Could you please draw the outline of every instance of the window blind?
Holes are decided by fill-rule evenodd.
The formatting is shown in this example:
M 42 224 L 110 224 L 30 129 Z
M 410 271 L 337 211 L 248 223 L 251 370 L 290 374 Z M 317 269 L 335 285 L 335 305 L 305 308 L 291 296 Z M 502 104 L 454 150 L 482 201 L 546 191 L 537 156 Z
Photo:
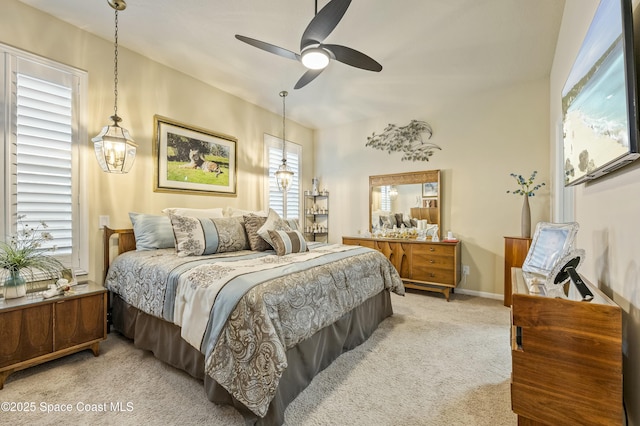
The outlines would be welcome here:
M 72 189 L 72 89 L 54 83 L 24 75 L 18 73 L 16 89 L 16 119 L 15 176 L 16 214 L 25 218 L 21 222 L 35 229 L 44 220 L 53 239 L 44 243 L 43 248 L 55 248 L 55 256 L 60 257 L 71 256 L 73 243 Z

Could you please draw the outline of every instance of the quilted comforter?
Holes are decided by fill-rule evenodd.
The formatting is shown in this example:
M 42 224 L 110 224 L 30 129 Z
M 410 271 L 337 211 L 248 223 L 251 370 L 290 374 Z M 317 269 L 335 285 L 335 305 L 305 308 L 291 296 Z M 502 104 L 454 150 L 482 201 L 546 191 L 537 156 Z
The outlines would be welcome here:
M 286 351 L 381 291 L 392 291 L 401 295 L 405 293 L 402 281 L 393 266 L 383 255 L 372 249 L 338 244 L 312 244 L 310 252 L 278 256 L 272 252 L 242 251 L 195 257 L 178 257 L 173 249 L 126 252 L 117 257 L 111 265 L 105 284 L 108 289 L 120 295 L 123 300 L 147 313 L 180 326 L 182 337 L 205 355 L 205 371 L 232 395 L 258 416 L 264 416 L 274 395 L 283 372 L 287 366 Z

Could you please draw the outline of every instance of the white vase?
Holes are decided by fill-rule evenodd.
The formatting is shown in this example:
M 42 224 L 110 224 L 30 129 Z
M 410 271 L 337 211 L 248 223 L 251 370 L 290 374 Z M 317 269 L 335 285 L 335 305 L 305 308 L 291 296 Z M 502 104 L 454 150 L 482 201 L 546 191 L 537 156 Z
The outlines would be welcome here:
M 24 283 L 23 285 L 13 286 L 4 286 L 4 298 L 7 299 L 13 299 L 23 297 L 26 295 L 26 286 Z
M 3 288 L 4 296 L 5 299 L 12 299 L 22 297 L 26 295 L 26 283 L 24 279 L 17 273 L 11 273 L 5 280 Z

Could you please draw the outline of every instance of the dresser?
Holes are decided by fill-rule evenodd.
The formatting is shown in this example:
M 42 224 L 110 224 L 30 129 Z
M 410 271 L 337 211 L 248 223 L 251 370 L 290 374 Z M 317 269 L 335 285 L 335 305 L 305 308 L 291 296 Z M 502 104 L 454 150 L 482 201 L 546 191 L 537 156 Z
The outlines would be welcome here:
M 443 293 L 449 302 L 450 292 L 459 284 L 461 277 L 461 241 L 451 242 L 442 242 L 420 241 L 413 239 L 401 239 L 354 237 L 343 237 L 343 244 L 363 246 L 378 250 L 388 258 L 400 275 L 406 288 Z
M 512 359 L 511 392 L 512 409 L 518 416 L 518 425 L 610 425 L 623 424 L 622 384 L 622 332 L 621 309 L 594 285 L 583 279 L 595 297 L 591 302 L 581 301 L 581 297 L 573 284 L 565 284 L 565 297 L 546 297 L 538 286 L 525 281 L 521 268 L 512 268 L 513 287 L 511 313 L 511 349 Z
M 6 378 L 12 373 L 44 362 L 90 348 L 96 357 L 99 353 L 99 342 L 106 339 L 107 292 L 104 287 L 93 283 L 75 285 L 68 294 L 45 299 L 40 295 L 28 295 L 19 299 L 0 300 L 0 389 L 2 389 Z
M 505 250 L 504 254 L 505 258 L 504 263 L 504 306 L 511 306 L 512 289 L 511 270 L 513 266 L 519 268 L 522 266 L 530 248 L 532 239 L 524 237 L 508 237 L 505 238 Z

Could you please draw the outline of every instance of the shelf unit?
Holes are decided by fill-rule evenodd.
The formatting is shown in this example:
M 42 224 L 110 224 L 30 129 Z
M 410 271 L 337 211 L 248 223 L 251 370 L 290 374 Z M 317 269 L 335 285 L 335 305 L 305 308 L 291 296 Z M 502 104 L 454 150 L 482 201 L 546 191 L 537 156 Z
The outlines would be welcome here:
M 329 194 L 327 191 L 314 194 L 309 191 L 305 191 L 304 196 L 304 232 L 305 238 L 309 241 L 317 241 L 328 242 L 329 222 Z

